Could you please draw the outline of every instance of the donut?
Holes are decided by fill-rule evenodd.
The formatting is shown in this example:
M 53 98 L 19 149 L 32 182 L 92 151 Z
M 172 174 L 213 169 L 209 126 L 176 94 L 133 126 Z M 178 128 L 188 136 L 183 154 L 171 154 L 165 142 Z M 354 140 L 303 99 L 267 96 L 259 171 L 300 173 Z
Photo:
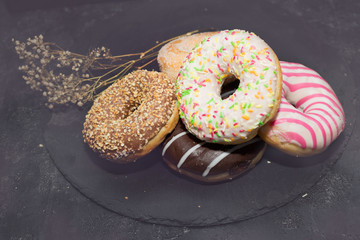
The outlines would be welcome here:
M 223 145 L 205 142 L 198 139 L 187 131 L 183 123 L 180 120 L 173 132 L 168 136 L 163 144 L 162 155 L 164 162 L 173 170 L 192 179 L 203 182 L 220 182 L 230 180 L 240 175 L 250 169 L 254 167 L 261 158 L 266 148 L 266 144 L 258 136 L 245 143 L 238 145 Z
M 239 144 L 247 141 L 256 136 L 259 128 L 273 118 L 276 114 L 280 103 L 282 82 L 281 68 L 277 57 L 270 47 L 260 38 L 254 34 L 241 30 L 226 30 L 203 40 L 186 58 L 178 76 L 176 84 L 176 92 L 180 117 L 189 131 L 200 139 L 209 142 L 224 144 Z M 233 76 L 239 79 L 239 85 L 235 92 L 226 99 L 222 99 L 220 95 L 222 85 L 229 76 Z
M 281 65 L 283 77 L 283 86 L 281 102 L 278 112 L 274 120 L 270 122 L 260 129 L 259 134 L 263 140 L 272 146 L 289 154 L 297 156 L 308 156 L 322 152 L 336 139 L 343 130 L 345 126 L 345 116 L 343 108 L 332 88 L 317 72 L 301 64 L 281 61 Z
M 200 43 L 204 39 L 217 33 L 218 32 L 203 32 L 205 33 L 200 33 L 182 37 L 172 41 L 164 45 L 159 51 L 157 59 L 159 65 L 160 71 L 166 73 L 170 79 L 175 82 L 181 67 L 186 57 L 196 45 Z
M 133 162 L 151 151 L 163 141 L 166 135 L 174 129 L 179 119 L 175 93 L 175 83 L 168 78 L 166 74 L 153 71 L 141 70 L 137 70 L 120 79 L 105 90 L 101 94 L 94 102 L 91 108 L 88 112 L 84 124 L 83 133 L 84 141 L 96 152 L 102 157 L 108 160 L 121 163 Z

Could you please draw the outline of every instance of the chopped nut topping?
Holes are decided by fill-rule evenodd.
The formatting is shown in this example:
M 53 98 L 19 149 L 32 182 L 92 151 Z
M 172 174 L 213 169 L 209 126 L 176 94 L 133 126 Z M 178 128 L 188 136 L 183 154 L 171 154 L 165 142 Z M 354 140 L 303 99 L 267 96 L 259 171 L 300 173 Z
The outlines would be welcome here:
M 170 80 L 165 74 L 153 71 L 139 70 L 129 74 L 109 87 L 95 100 L 93 105 L 86 117 L 83 133 L 85 141 L 96 151 L 104 157 L 111 160 L 117 160 L 128 156 L 140 150 L 147 144 L 150 139 L 154 138 L 167 123 L 173 113 L 173 108 L 176 100 L 175 93 L 175 83 Z

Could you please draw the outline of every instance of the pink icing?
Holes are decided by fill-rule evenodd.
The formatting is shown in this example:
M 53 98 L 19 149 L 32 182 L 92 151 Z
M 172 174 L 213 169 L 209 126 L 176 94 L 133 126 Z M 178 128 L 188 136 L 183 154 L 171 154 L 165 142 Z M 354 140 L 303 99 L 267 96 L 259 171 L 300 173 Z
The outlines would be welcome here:
M 270 127 L 269 136 L 274 136 L 278 135 L 283 142 L 294 143 L 304 149 L 309 148 L 314 149 L 324 149 L 333 141 L 334 141 L 344 128 L 345 114 L 340 102 L 330 86 L 317 72 L 300 64 L 285 62 L 280 62 L 283 73 L 283 94 L 276 119 L 266 127 Z M 319 132 L 314 130 L 319 128 Z
M 329 130 L 331 138 L 330 141 L 333 141 L 333 133 L 330 123 L 321 115 L 316 113 L 312 113 L 311 115 L 317 116 L 317 117 L 321 118 L 321 119 L 327 126 Z M 326 137 L 326 133 L 324 132 L 323 131 L 323 136 Z M 307 113 L 309 116 L 310 114 L 311 113 Z M 334 121 L 333 117 L 332 120 Z M 323 127 L 322 129 L 324 129 Z M 325 148 L 325 145 L 324 146 Z
M 307 70 L 309 69 L 305 67 L 291 66 L 282 66 L 282 69 L 297 69 L 295 70 L 302 69 Z
M 335 98 L 336 98 L 336 96 L 332 90 L 328 88 L 321 84 L 315 83 L 303 83 L 291 84 L 288 82 L 284 82 L 284 83 L 289 89 L 292 92 L 302 89 L 307 88 L 320 88 L 325 90 L 326 91 Z
M 288 142 L 292 142 L 295 141 L 300 144 L 300 145 L 302 148 L 306 148 L 306 142 L 304 138 L 299 134 L 294 132 L 286 132 L 286 134 L 282 134 L 282 137 L 286 139 Z
M 299 73 L 293 72 L 291 73 L 287 72 L 283 72 L 283 76 L 284 75 L 288 77 L 312 77 L 317 78 L 321 80 L 322 80 L 324 79 L 319 76 L 319 75 L 308 73 Z
M 317 124 L 320 129 L 322 133 L 324 144 L 324 148 L 326 145 L 326 135 L 327 135 L 325 130 L 323 126 L 319 121 L 312 117 L 299 111 L 295 109 L 282 108 L 278 111 L 281 112 L 288 112 L 298 114 L 308 119 L 313 121 Z M 330 127 L 331 134 L 332 136 L 332 131 Z M 300 123 L 303 125 L 303 122 Z M 325 118 L 326 124 L 327 122 Z
M 327 95 L 323 94 L 314 94 L 306 96 L 297 102 L 296 105 L 297 108 L 304 104 L 306 101 L 313 100 L 313 99 L 318 97 L 321 98 L 325 98 L 329 100 L 333 105 L 334 106 L 339 109 L 343 116 L 344 118 L 344 113 L 341 106 L 338 105 L 332 98 Z M 326 103 L 323 101 L 318 101 L 313 103 L 311 104 L 321 104 Z M 310 107 L 310 106 L 306 108 L 306 109 Z M 305 109 L 304 110 L 305 112 Z
M 340 117 L 340 116 L 337 112 L 332 106 L 332 105 L 329 104 L 324 102 L 314 102 L 310 104 L 305 108 L 304 107 L 304 111 L 307 112 L 309 111 L 309 107 L 310 108 L 314 105 L 322 105 L 327 107 L 332 110 L 332 111 L 336 116 Z
M 339 130 L 338 125 L 336 122 L 336 121 L 331 114 L 323 109 L 319 108 L 314 108 L 310 110 L 306 113 L 308 114 L 311 115 L 309 114 L 315 115 L 319 115 L 321 114 L 313 113 L 313 111 L 320 111 L 324 114 L 328 116 L 332 121 L 333 122 L 335 127 L 336 127 L 336 130 L 337 134 L 340 134 Z M 328 121 L 327 123 L 330 125 L 330 124 Z
M 317 140 L 316 135 L 314 130 L 310 125 L 303 121 L 293 118 L 283 118 L 279 119 L 276 119 L 273 123 L 274 126 L 279 124 L 286 123 L 294 123 L 304 127 L 308 130 L 311 135 L 313 144 L 313 149 L 316 149 L 317 147 Z

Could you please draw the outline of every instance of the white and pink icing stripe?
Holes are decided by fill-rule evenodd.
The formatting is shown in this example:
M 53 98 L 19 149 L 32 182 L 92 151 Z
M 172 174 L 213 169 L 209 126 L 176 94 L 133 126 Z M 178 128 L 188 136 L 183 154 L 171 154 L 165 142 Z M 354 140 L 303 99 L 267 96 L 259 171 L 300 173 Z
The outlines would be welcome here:
M 280 138 L 282 142 L 297 144 L 304 149 L 309 148 L 315 150 L 320 150 L 324 149 L 333 141 L 337 138 L 344 128 L 345 122 L 345 115 L 341 104 L 330 85 L 315 71 L 300 64 L 281 61 L 280 64 L 282 69 L 283 79 L 283 92 L 280 107 L 275 120 L 268 125 L 271 129 L 269 132 L 269 137 L 276 136 Z

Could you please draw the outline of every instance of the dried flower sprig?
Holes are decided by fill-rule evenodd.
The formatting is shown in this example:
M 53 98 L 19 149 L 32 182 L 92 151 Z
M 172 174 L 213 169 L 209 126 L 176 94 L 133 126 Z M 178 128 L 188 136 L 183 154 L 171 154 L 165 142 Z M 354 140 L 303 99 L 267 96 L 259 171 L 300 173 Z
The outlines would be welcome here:
M 30 87 L 30 88 L 41 92 L 47 101 L 46 105 L 51 109 L 58 104 L 67 105 L 71 103 L 80 106 L 87 102 L 94 100 L 102 90 L 124 76 L 130 71 L 134 69 L 141 69 L 145 67 L 156 60 L 159 48 L 167 43 L 180 37 L 193 34 L 199 32 L 196 30 L 161 42 L 149 49 L 143 52 L 112 56 L 109 49 L 104 47 L 96 48 L 90 51 L 88 55 L 83 55 L 65 50 L 56 44 L 51 42 L 45 42 L 42 35 L 36 36 L 32 38 L 28 38 L 26 42 L 22 42 L 13 39 L 15 46 L 15 50 L 19 57 L 25 63 L 18 68 L 23 72 L 23 78 Z

